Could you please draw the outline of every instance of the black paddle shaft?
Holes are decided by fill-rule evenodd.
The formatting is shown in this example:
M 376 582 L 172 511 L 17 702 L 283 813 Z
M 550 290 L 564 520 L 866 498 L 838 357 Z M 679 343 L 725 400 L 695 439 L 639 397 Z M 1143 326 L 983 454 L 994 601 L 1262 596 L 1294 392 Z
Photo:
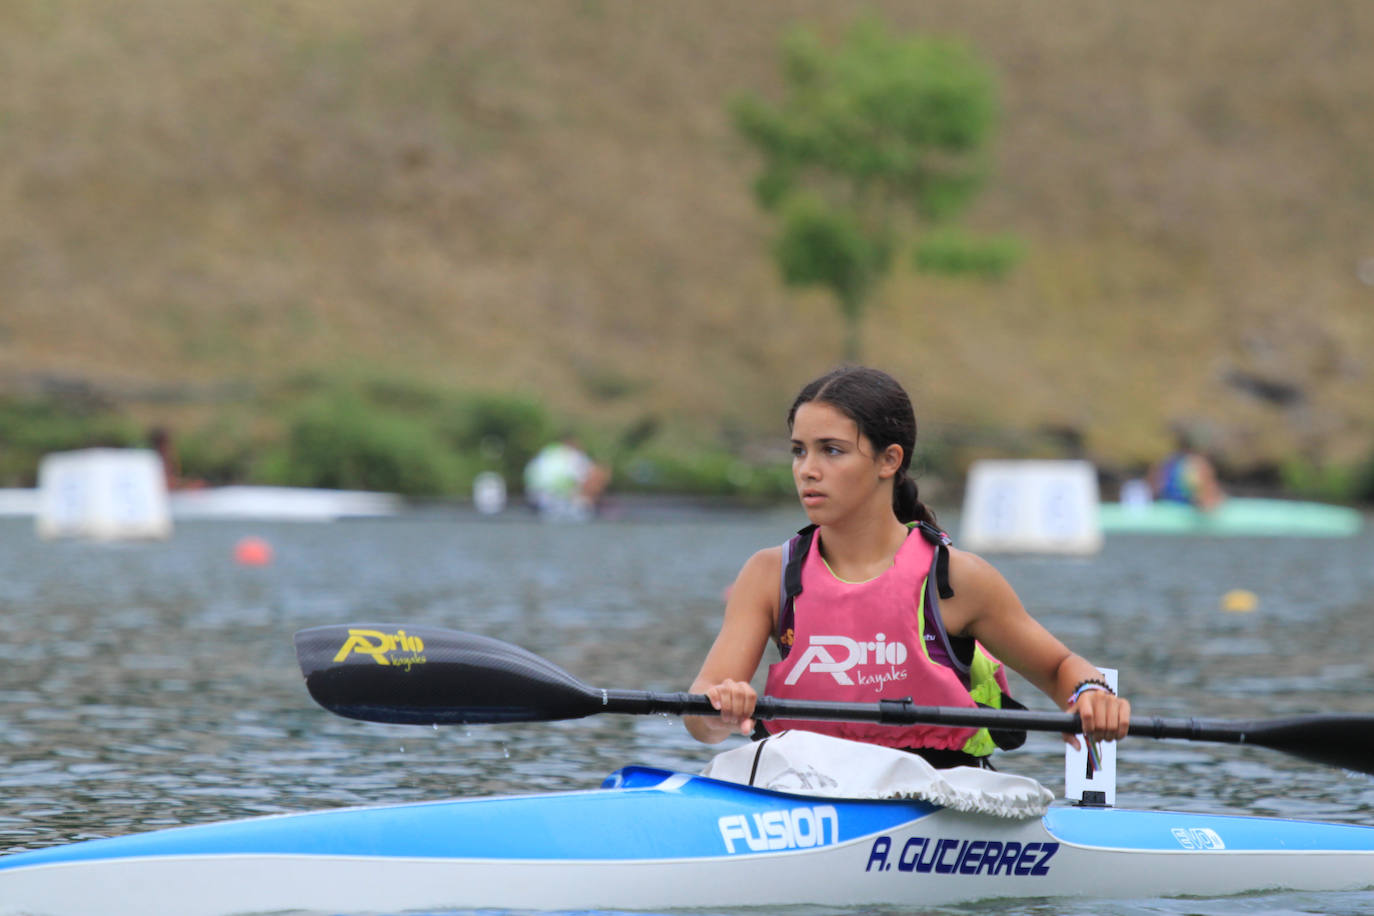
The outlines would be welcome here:
M 547 721 L 578 718 L 604 713 L 698 715 L 718 714 L 705 695 L 593 688 L 548 660 L 502 640 L 446 629 L 411 625 L 366 623 L 316 627 L 296 633 L 297 657 L 310 694 L 321 705 L 338 715 L 369 721 L 420 725 Z M 1374 774 L 1374 717 L 1335 714 L 1239 721 L 1133 717 L 1130 736 L 1251 745 L 1284 752 L 1309 761 Z M 896 725 L 922 724 L 1077 734 L 1082 731 L 1078 716 L 1072 713 L 913 705 L 910 701 L 883 700 L 872 704 L 789 700 L 765 696 L 758 699 L 755 718 L 807 721 L 858 721 Z
M 1128 731 L 1129 736 L 1251 745 L 1281 751 L 1310 761 L 1374 774 L 1374 717 L 1333 714 L 1258 720 L 1233 721 L 1186 718 L 1134 717 Z M 979 708 L 917 706 L 907 701 L 882 701 L 872 704 L 785 700 L 765 696 L 759 699 L 754 716 L 761 719 L 781 718 L 804 721 L 862 721 L 894 725 L 924 724 L 1077 734 L 1082 731 L 1078 714 Z M 705 696 L 688 694 L 626 694 L 622 701 L 617 691 L 608 691 L 606 711 L 643 712 L 708 715 L 715 712 Z

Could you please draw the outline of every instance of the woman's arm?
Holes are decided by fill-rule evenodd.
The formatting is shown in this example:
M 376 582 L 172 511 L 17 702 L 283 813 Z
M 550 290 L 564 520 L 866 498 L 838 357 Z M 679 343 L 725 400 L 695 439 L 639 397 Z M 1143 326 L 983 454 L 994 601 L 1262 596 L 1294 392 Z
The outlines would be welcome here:
M 1013 668 L 1053 700 L 1061 709 L 1077 711 L 1082 719 L 1084 734 L 1092 741 L 1124 738 L 1130 721 L 1130 703 L 1105 691 L 1084 691 L 1073 704 L 1069 698 L 1083 682 L 1104 680 L 1096 667 L 1066 647 L 1027 612 L 1012 588 L 993 566 L 973 553 L 950 549 L 950 582 L 956 595 L 940 604 L 946 628 L 952 633 L 974 637 L 1002 662 Z
M 750 682 L 756 672 L 776 620 L 781 567 L 781 548 L 775 547 L 756 552 L 744 565 L 730 591 L 721 628 L 699 673 L 689 689 L 691 693 L 705 693 L 722 713 L 719 717 L 686 716 L 683 722 L 694 737 L 706 743 L 718 743 L 736 731 L 746 735 L 752 732 L 754 724 L 751 716 L 758 697 Z

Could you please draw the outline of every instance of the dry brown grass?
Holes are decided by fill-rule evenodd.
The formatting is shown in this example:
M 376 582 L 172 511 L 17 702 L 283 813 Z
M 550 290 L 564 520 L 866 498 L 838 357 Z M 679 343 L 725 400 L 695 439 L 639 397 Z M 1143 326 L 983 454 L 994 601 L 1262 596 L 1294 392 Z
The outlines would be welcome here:
M 912 384 L 926 428 L 1077 426 L 1100 461 L 1131 464 L 1162 448 L 1169 419 L 1206 419 L 1236 465 L 1299 453 L 1346 461 L 1373 449 L 1374 290 L 1358 282 L 1356 264 L 1374 255 L 1374 54 L 1374 6 L 1355 0 L 1163 0 L 1147 4 L 975 0 L 948 4 L 590 0 L 540 2 L 176 0 L 11 0 L 0 11 L 0 384 L 45 370 L 111 383 L 272 383 L 301 370 L 364 366 L 443 384 L 538 391 L 557 409 L 612 427 L 653 412 L 687 435 L 774 435 L 793 389 L 838 357 L 841 329 L 826 300 L 781 289 L 765 251 L 769 228 L 747 192 L 754 161 L 725 116 L 733 92 L 777 90 L 777 38 L 794 21 L 836 32 L 863 10 L 878 10 L 898 27 L 966 38 L 999 73 L 1005 111 L 994 180 L 968 222 L 1023 237 L 1029 257 L 1007 282 L 990 286 L 899 273 L 885 289 L 868 326 L 868 354 Z M 1226 382 L 1235 371 L 1300 385 L 1308 397 L 1299 407 L 1270 407 Z

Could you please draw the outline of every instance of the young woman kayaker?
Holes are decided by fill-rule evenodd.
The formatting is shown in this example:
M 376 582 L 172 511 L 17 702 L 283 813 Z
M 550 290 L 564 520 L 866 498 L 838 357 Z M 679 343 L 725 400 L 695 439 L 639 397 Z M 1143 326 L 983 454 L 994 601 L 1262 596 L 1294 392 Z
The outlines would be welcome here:
M 906 391 L 889 374 L 866 367 L 842 367 L 805 385 L 789 411 L 795 487 L 811 525 L 783 546 L 760 550 L 746 561 L 729 593 L 722 627 L 690 691 L 707 694 L 720 717 L 686 717 L 687 730 L 702 742 L 717 743 L 733 733 L 754 734 L 757 693 L 750 683 L 771 638 L 783 658 L 769 667 L 766 693 L 783 698 L 869 702 L 910 697 L 917 705 L 1021 707 L 1009 698 L 1000 663 L 1006 663 L 1066 710 L 1079 712 L 1086 737 L 1092 742 L 1124 738 L 1129 724 L 1130 703 L 1110 692 L 1096 667 L 1070 650 L 1030 616 L 1007 581 L 984 559 L 951 546 L 918 496 L 909 468 L 916 438 L 915 414 Z M 759 723 L 759 734 L 797 728 L 919 752 L 937 766 L 984 763 L 995 746 L 1012 747 L 1020 742 L 1005 734 L 958 727 L 773 721 Z

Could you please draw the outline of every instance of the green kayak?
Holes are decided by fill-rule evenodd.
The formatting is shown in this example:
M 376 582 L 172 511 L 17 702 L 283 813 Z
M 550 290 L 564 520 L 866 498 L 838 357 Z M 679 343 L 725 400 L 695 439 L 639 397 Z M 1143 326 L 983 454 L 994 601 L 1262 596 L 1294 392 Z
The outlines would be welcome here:
M 1364 521 L 1358 511 L 1347 507 L 1302 501 L 1231 497 L 1214 510 L 1206 512 L 1185 504 L 1159 501 L 1141 504 L 1102 503 L 1098 512 L 1103 533 L 1182 534 L 1232 536 L 1271 536 L 1340 537 L 1358 534 Z

